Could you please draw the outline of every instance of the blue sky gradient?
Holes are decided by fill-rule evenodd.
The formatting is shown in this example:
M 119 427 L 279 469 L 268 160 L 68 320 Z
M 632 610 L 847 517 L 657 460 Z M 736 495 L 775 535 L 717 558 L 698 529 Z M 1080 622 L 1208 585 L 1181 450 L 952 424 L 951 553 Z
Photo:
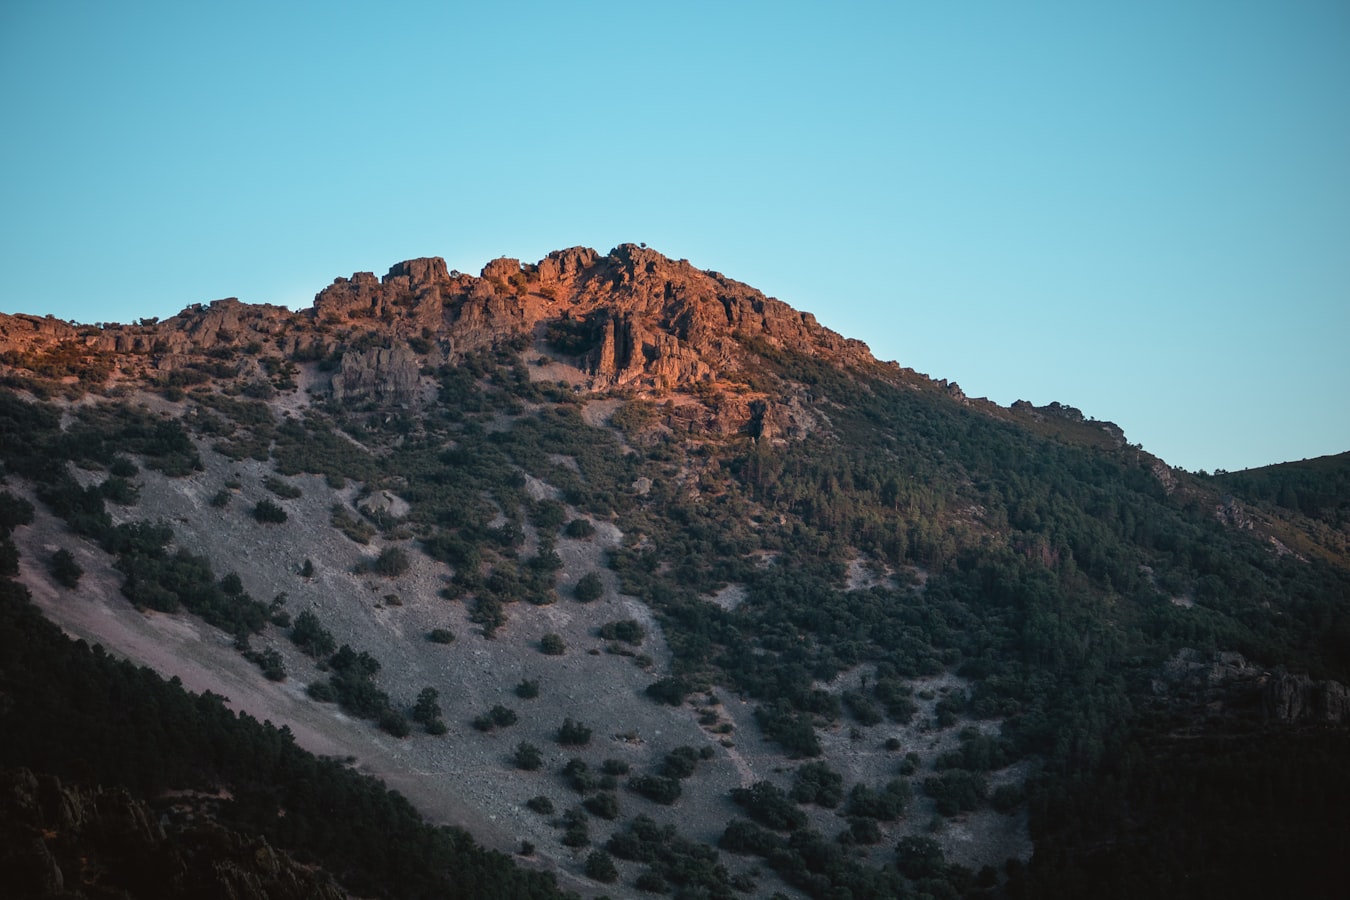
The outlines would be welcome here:
M 48 3 L 14 0 L 0 7 L 0 267 L 0 308 L 84 321 L 126 321 L 225 296 L 301 307 L 336 276 L 430 254 L 473 273 L 499 254 L 534 261 L 553 249 L 637 241 L 763 289 L 893 359 L 998 402 L 1059 400 L 1121 425 L 1130 439 L 1184 468 L 1233 469 L 1350 450 L 1350 6 L 1343 2 L 991 3 L 682 3 L 310 4 Z

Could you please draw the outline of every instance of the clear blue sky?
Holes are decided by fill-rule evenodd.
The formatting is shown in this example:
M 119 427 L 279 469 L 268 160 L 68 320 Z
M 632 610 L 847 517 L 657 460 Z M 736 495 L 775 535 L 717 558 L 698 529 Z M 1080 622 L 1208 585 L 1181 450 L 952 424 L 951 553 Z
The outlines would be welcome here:
M 1120 424 L 1131 439 L 1186 469 L 1234 469 L 1350 449 L 1350 3 L 1332 2 L 940 3 L 225 3 L 7 2 L 0 6 L 0 311 L 45 313 L 89 323 L 161 316 L 219 296 L 303 306 L 334 277 L 431 254 L 473 273 L 499 254 L 535 260 L 555 248 L 637 241 L 762 288 L 890 358 L 999 402 L 1059 400 Z

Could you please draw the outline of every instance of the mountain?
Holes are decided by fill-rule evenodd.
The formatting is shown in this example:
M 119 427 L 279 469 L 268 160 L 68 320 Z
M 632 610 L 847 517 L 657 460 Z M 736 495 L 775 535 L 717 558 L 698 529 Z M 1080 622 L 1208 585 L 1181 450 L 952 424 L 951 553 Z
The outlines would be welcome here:
M 1175 470 L 1106 423 L 1064 404 L 1000 406 L 890 362 L 750 286 L 626 244 L 605 255 L 575 247 L 530 264 L 499 258 L 471 277 L 432 257 L 333 281 L 305 311 L 219 300 L 162 321 L 84 326 L 28 315 L 0 316 L 4 654 L 0 663 L 0 761 L 12 779 L 167 809 L 180 796 L 212 798 L 191 812 L 222 833 L 221 853 L 263 846 L 362 896 L 548 896 L 566 892 L 698 896 L 1333 896 L 1349 874 L 1350 560 L 1346 540 L 1346 457 L 1212 476 Z M 63 829 L 32 823 L 15 826 L 33 852 L 0 858 L 4 871 L 63 871 L 77 858 Z M 164 833 L 154 858 L 201 863 L 198 832 Z M 81 877 L 87 890 L 135 890 L 117 859 Z

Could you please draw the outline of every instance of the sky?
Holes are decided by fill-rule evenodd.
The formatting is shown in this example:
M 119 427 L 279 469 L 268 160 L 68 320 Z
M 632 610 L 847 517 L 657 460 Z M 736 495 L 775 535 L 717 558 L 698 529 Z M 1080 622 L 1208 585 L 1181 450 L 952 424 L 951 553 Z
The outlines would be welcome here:
M 84 322 L 131 321 L 223 297 L 301 307 L 335 278 L 433 254 L 466 273 L 501 255 L 536 261 L 554 249 L 638 242 L 752 285 L 869 344 L 874 353 L 1001 403 L 1059 401 L 1123 426 L 1129 440 L 1188 470 L 1238 469 L 1350 450 L 1350 5 L 1341 0 L 1096 3 L 530 3 L 184 3 L 6 0 L 0 15 L 0 309 Z

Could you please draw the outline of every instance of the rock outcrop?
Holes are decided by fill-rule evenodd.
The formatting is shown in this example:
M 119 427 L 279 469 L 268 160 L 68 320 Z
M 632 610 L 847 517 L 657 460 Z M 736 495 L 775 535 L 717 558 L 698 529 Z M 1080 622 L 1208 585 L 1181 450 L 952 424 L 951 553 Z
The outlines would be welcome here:
M 1269 718 L 1286 723 L 1303 722 L 1343 723 L 1350 720 L 1350 689 L 1336 681 L 1316 681 L 1305 675 L 1296 675 L 1278 669 L 1266 682 L 1263 698 L 1263 708 Z
M 338 400 L 405 404 L 415 395 L 414 373 L 422 361 L 438 364 L 505 341 L 543 339 L 557 325 L 591 337 L 584 347 L 550 348 L 582 365 L 594 390 L 620 387 L 662 391 L 738 377 L 750 357 L 745 345 L 757 342 L 853 366 L 875 363 L 865 346 L 822 327 L 814 318 L 745 285 L 636 245 L 624 244 L 604 256 L 586 247 L 556 251 L 534 265 L 507 257 L 490 261 L 477 278 L 450 271 L 441 257 L 412 259 L 394 265 L 382 279 L 367 271 L 339 278 L 317 294 L 312 309 L 292 312 L 282 307 L 244 304 L 233 298 L 192 306 L 168 320 L 130 325 L 83 326 L 31 316 L 0 316 L 0 351 L 11 366 L 42 365 L 55 348 L 68 347 L 61 358 L 100 357 L 113 377 L 154 377 L 193 366 L 207 356 L 218 373 L 240 353 L 303 360 L 333 356 L 352 344 L 372 349 L 346 354 L 331 381 L 332 395 Z M 47 364 L 47 375 L 83 374 Z
M 80 899 L 85 897 L 164 898 L 226 897 L 241 900 L 343 900 L 347 895 L 324 873 L 300 864 L 259 837 L 245 837 L 223 827 L 198 811 L 180 820 L 171 809 L 157 810 L 123 790 L 71 786 L 50 775 L 37 775 L 25 768 L 0 773 L 0 892 L 15 897 Z
M 1201 705 L 1212 715 L 1255 717 L 1259 720 L 1287 725 L 1350 722 L 1350 689 L 1338 682 L 1329 680 L 1317 681 L 1304 674 L 1292 674 L 1281 668 L 1269 672 L 1253 664 L 1237 651 L 1205 653 L 1184 647 L 1165 664 L 1153 686 L 1155 695 L 1183 698 Z
M 420 368 L 418 357 L 410 348 L 402 347 L 382 348 L 348 353 L 343 356 L 338 370 L 332 378 L 332 395 L 335 400 L 346 402 L 370 400 L 384 404 L 404 404 L 413 400 L 417 392 Z

